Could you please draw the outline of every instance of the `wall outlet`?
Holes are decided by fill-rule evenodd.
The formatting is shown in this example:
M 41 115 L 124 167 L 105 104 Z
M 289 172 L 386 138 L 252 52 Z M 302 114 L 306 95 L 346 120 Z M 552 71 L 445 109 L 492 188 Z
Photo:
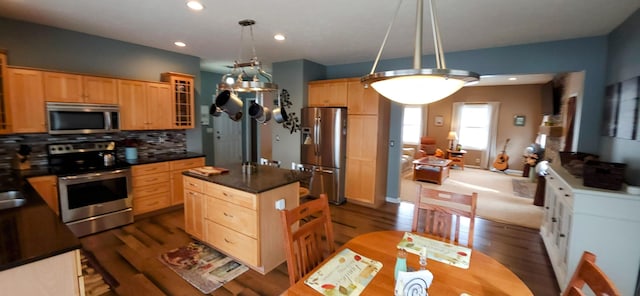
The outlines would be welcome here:
M 275 206 L 276 210 L 284 210 L 285 208 L 285 201 L 284 199 L 280 199 L 275 202 Z

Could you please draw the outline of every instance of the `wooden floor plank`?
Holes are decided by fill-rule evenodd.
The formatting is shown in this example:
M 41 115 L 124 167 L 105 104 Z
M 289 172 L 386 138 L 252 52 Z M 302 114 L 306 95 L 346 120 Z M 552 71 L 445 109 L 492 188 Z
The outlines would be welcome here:
M 115 291 L 120 295 L 203 295 L 157 259 L 159 254 L 187 244 L 192 239 L 184 231 L 184 215 L 181 207 L 154 215 L 136 216 L 136 222 L 124 229 L 114 229 L 81 238 L 83 247 L 92 252 L 101 264 L 121 285 Z M 509 268 L 528 285 L 535 295 L 558 295 L 560 291 L 538 230 L 505 224 L 477 218 L 474 241 L 474 248 L 490 256 Z M 409 203 L 392 204 L 388 203 L 377 209 L 347 203 L 339 206 L 331 205 L 331 209 L 336 246 L 340 246 L 355 236 L 373 231 L 386 230 L 410 230 L 413 216 L 413 205 Z M 212 293 L 217 296 L 232 295 L 280 295 L 288 286 L 288 278 L 286 264 L 282 264 L 264 276 L 251 269 Z

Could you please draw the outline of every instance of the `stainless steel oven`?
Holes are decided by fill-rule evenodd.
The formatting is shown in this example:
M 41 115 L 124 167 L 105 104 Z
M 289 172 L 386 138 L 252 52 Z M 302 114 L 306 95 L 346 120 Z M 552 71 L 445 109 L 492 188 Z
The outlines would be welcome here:
M 61 219 L 78 237 L 127 224 L 133 223 L 130 164 L 118 160 L 116 154 L 117 150 L 115 141 L 106 142 L 89 142 L 57 143 L 48 145 L 48 159 L 50 172 L 58 176 L 58 188 Z
M 118 170 L 89 173 L 62 177 L 58 177 L 61 218 L 77 237 L 133 222 L 131 187 L 131 174 L 129 169 L 118 169 Z

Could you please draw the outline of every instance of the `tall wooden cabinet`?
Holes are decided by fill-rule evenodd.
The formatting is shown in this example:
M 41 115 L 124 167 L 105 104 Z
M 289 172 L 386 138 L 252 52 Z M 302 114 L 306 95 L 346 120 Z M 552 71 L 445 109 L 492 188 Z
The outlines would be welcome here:
M 171 83 L 171 93 L 173 97 L 171 118 L 171 128 L 180 129 L 192 128 L 195 126 L 194 105 L 194 80 L 193 76 L 186 74 L 171 72 L 162 73 L 162 81 Z
M 570 175 L 563 167 L 553 166 L 547 171 L 544 212 L 541 234 L 560 288 L 565 288 L 584 250 L 597 254 L 597 263 L 618 287 L 622 295 L 634 295 L 640 271 L 640 219 L 640 197 L 620 191 L 607 190 L 583 186 L 583 180 Z
M 0 134 L 10 133 L 10 112 L 8 108 L 8 101 L 7 97 L 8 93 L 8 89 L 7 58 L 6 53 L 0 49 Z
M 8 68 L 8 81 L 9 89 L 8 104 L 11 110 L 11 131 L 14 133 L 41 133 L 46 132 L 45 114 L 43 88 L 43 80 L 41 71 L 17 68 Z
M 348 83 L 348 121 L 346 167 L 345 196 L 350 201 L 369 206 L 377 207 L 385 202 L 388 153 L 389 127 L 390 105 L 389 101 L 378 95 L 372 88 L 365 88 L 358 79 L 350 79 Z

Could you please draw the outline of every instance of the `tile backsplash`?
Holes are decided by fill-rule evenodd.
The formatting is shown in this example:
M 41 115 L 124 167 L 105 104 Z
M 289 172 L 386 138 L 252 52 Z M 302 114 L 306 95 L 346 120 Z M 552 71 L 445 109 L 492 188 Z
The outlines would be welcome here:
M 142 158 L 160 154 L 173 153 L 182 153 L 186 152 L 186 134 L 185 130 L 161 130 L 159 131 L 128 131 L 112 134 L 67 135 L 29 134 L 0 135 L 0 169 L 11 167 L 11 162 L 19 148 L 21 144 L 29 145 L 32 150 L 29 158 L 32 166 L 47 165 L 47 156 L 46 145 L 53 143 L 82 142 L 91 141 L 121 141 L 125 139 L 135 139 L 139 140 L 138 155 Z M 117 152 L 118 158 L 124 158 L 124 148 L 119 145 Z

